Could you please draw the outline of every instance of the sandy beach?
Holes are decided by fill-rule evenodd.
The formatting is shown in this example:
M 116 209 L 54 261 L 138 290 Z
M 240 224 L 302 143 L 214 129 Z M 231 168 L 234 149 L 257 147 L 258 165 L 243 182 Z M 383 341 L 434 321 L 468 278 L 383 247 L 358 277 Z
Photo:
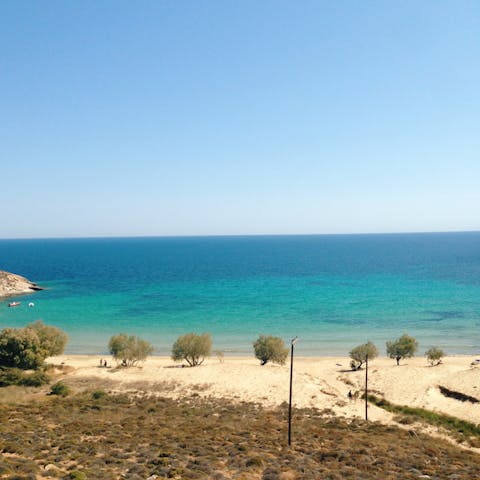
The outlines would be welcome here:
M 68 365 L 73 367 L 64 379 L 77 388 L 103 388 L 110 391 L 138 391 L 175 398 L 193 394 L 223 398 L 239 402 L 244 401 L 261 403 L 266 406 L 276 406 L 288 400 L 289 386 L 289 364 L 282 366 L 270 364 L 261 367 L 257 359 L 245 357 L 226 357 L 221 361 L 213 356 L 196 368 L 182 367 L 167 357 L 149 357 L 145 363 L 137 367 L 125 368 L 115 368 L 115 363 L 108 357 L 108 368 L 100 367 L 100 357 L 89 355 L 64 355 L 48 359 L 50 363 Z M 371 362 L 369 368 L 369 391 L 381 396 L 396 404 L 421 407 L 451 415 L 476 423 L 480 423 L 480 404 L 446 397 L 440 390 L 439 386 L 479 399 L 480 366 L 470 365 L 476 357 L 466 356 L 448 356 L 439 366 L 431 367 L 424 357 L 405 359 L 398 367 L 393 359 L 379 358 Z M 336 414 L 351 418 L 364 416 L 364 403 L 359 399 L 349 399 L 348 391 L 363 393 L 365 382 L 365 370 L 350 371 L 348 357 L 298 357 L 294 363 L 293 402 L 296 407 L 314 407 L 320 409 L 332 409 Z M 380 408 L 369 405 L 369 419 L 389 423 L 393 415 Z

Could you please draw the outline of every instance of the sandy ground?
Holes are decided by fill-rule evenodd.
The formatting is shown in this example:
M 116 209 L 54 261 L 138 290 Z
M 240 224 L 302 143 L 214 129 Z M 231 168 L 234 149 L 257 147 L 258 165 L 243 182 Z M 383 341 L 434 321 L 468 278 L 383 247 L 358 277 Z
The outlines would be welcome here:
M 215 358 L 208 358 L 201 366 L 184 368 L 167 357 L 149 357 L 142 366 L 127 368 L 115 368 L 115 363 L 108 357 L 109 368 L 99 367 L 100 356 L 64 355 L 47 360 L 56 364 L 64 363 L 75 368 L 65 377 L 73 386 L 100 388 L 117 391 L 140 390 L 175 398 L 195 393 L 199 395 L 225 398 L 236 401 L 251 401 L 273 407 L 289 400 L 289 363 L 283 366 L 268 364 L 262 367 L 256 359 L 245 357 L 226 357 L 221 361 Z M 432 367 L 421 357 L 404 360 L 399 367 L 392 359 L 378 358 L 369 363 L 369 390 L 397 404 L 422 407 L 456 416 L 480 424 L 480 403 L 464 402 L 444 396 L 439 389 L 439 385 L 480 399 L 480 366 L 471 366 L 474 356 L 451 356 L 444 359 L 442 364 Z M 349 371 L 349 359 L 345 357 L 294 357 L 293 404 L 297 407 L 331 408 L 336 414 L 348 417 L 365 417 L 364 401 L 347 398 L 350 389 L 353 393 L 363 391 L 365 384 L 365 369 L 355 372 Z M 392 416 L 382 409 L 369 405 L 369 418 L 389 423 Z

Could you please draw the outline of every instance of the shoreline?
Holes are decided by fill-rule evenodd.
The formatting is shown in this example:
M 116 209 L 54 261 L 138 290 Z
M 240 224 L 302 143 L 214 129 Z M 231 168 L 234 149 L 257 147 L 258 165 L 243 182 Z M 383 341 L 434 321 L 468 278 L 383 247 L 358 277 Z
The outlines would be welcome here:
M 69 365 L 74 368 L 62 377 L 68 383 L 79 390 L 92 388 L 120 392 L 177 398 L 191 396 L 213 397 L 239 402 L 245 401 L 262 404 L 266 407 L 274 407 L 288 401 L 290 363 L 282 366 L 269 363 L 263 367 L 253 356 L 225 356 L 222 360 L 209 356 L 201 366 L 182 368 L 180 362 L 175 362 L 166 356 L 151 356 L 140 366 L 127 368 L 116 368 L 110 356 L 67 354 L 47 359 L 48 363 Z M 476 424 L 480 424 L 480 403 L 465 402 L 442 395 L 439 385 L 480 400 L 480 387 L 477 382 L 480 375 L 480 365 L 470 365 L 478 356 L 456 355 L 445 357 L 441 365 L 430 367 L 424 357 L 415 357 L 402 361 L 398 367 L 395 361 L 386 357 L 379 357 L 369 363 L 369 391 L 396 404 L 425 408 L 460 418 Z M 350 360 L 347 356 L 301 357 L 294 356 L 293 405 L 298 408 L 328 409 L 337 415 L 349 418 L 364 418 L 364 403 L 360 398 L 365 386 L 365 370 L 350 371 Z M 378 407 L 369 404 L 369 419 L 387 423 L 393 423 L 393 415 Z M 109 368 L 100 367 L 100 359 L 107 359 Z M 348 399 L 349 390 L 357 399 Z

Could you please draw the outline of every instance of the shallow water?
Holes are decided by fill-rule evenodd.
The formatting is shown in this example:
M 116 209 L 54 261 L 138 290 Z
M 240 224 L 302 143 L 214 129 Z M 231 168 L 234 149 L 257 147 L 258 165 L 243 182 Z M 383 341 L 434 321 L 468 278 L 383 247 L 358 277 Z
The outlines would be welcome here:
M 159 354 L 168 354 L 175 338 L 182 333 L 192 331 L 213 333 L 214 348 L 237 354 L 250 354 L 253 340 L 261 333 L 281 336 L 287 340 L 296 335 L 301 337 L 296 349 L 299 355 L 346 354 L 351 347 L 369 340 L 374 341 L 383 354 L 385 341 L 407 332 L 420 340 L 420 354 L 431 345 L 441 346 L 447 353 L 478 354 L 480 349 L 480 233 L 373 235 L 144 238 L 19 240 L 0 240 L 0 269 L 19 273 L 47 288 L 41 292 L 23 297 L 21 306 L 13 309 L 0 301 L 0 327 L 11 326 L 18 327 L 40 318 L 65 330 L 70 336 L 67 353 L 105 353 L 109 337 L 118 332 L 136 333 L 152 342 Z M 35 308 L 28 308 L 28 301 L 35 302 Z

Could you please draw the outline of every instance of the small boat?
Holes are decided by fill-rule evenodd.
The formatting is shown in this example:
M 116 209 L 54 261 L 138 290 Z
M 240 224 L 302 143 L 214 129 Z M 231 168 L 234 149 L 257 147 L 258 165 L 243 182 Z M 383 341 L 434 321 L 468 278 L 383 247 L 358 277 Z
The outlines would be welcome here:
M 20 305 L 22 303 L 20 302 L 12 302 L 8 304 L 8 307 L 16 307 Z

